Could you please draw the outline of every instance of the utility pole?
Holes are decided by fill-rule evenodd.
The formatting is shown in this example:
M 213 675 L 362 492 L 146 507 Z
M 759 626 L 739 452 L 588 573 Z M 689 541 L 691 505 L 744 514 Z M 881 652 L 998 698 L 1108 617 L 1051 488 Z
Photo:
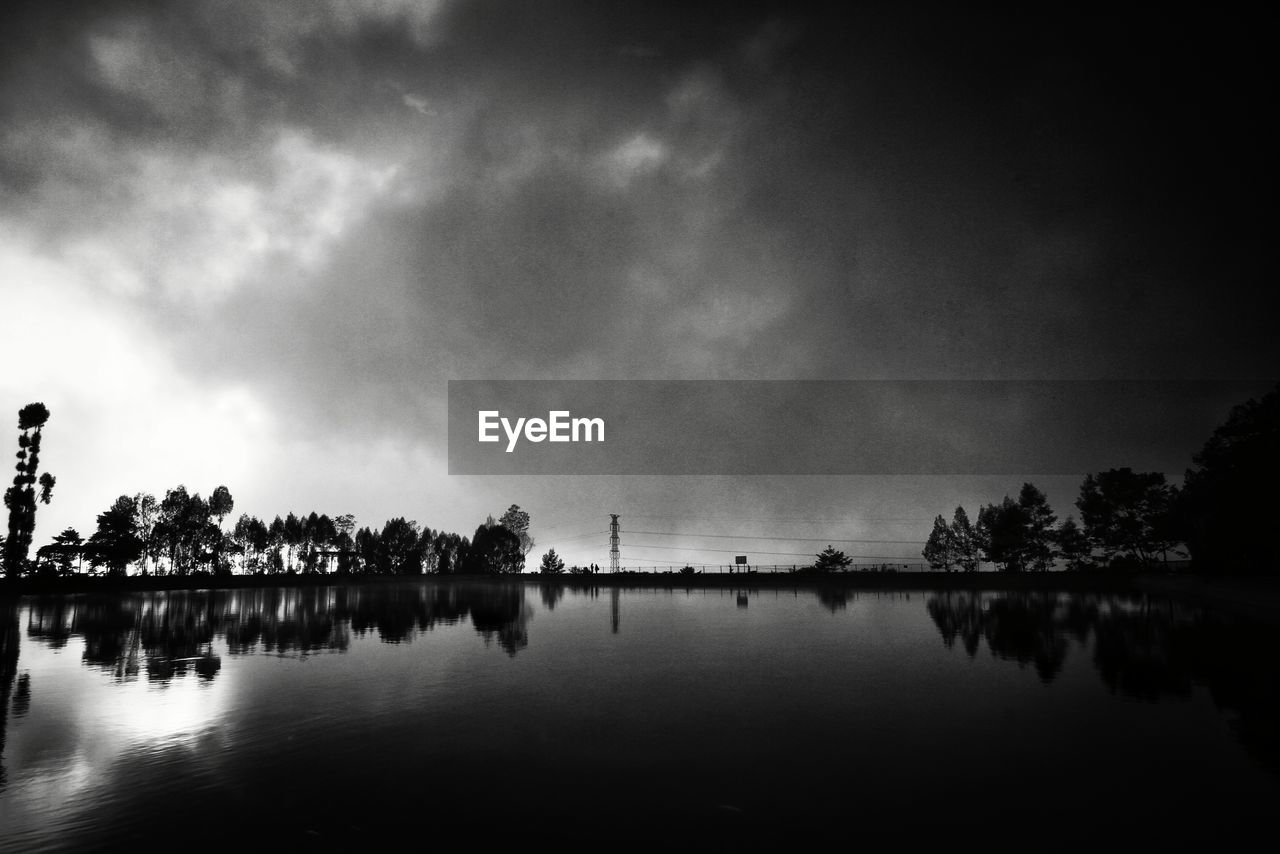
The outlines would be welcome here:
M 620 571 L 619 537 L 619 514 L 611 514 L 610 535 L 610 572 L 616 573 Z

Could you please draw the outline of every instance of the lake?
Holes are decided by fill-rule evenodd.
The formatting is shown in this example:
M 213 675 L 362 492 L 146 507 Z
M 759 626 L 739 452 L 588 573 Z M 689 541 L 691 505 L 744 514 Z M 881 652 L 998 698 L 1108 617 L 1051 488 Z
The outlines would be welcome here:
M 404 839 L 421 848 L 443 839 L 579 842 L 585 847 L 613 849 L 644 838 L 783 838 L 1049 849 L 1105 842 L 1232 845 L 1254 828 L 1269 828 L 1280 799 L 1280 673 L 1273 628 L 1156 597 L 1040 593 L 855 591 L 838 588 L 644 589 L 428 580 L 324 587 L 21 597 L 0 603 L 0 851 L 156 848 L 351 850 Z

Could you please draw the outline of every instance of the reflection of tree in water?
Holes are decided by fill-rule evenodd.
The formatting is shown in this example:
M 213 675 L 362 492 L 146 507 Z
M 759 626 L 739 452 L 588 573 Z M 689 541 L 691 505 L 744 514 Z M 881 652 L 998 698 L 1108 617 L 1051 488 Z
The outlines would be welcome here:
M 113 673 L 117 680 L 131 681 L 137 678 L 145 653 L 142 649 L 140 633 L 137 629 L 138 615 L 134 609 L 126 607 L 126 600 L 118 597 L 89 598 L 79 603 L 80 608 L 72 623 L 85 638 L 84 661 Z M 31 620 L 34 624 L 39 610 L 33 607 Z
M 539 588 L 541 601 L 548 611 L 554 610 L 555 606 L 564 595 L 564 588 L 562 584 L 558 583 L 540 583 Z
M 822 587 L 817 590 L 817 597 L 821 605 L 833 613 L 847 609 L 851 593 L 847 590 L 833 587 L 832 588 Z
M 982 635 L 982 604 L 979 596 L 968 593 L 945 593 L 930 598 L 926 604 L 927 610 L 940 631 L 945 646 L 949 649 L 953 648 L 955 641 L 959 639 L 970 658 L 976 654 Z
M 1108 613 L 1104 618 L 1099 618 L 1093 627 L 1095 635 L 1094 662 L 1104 682 L 1112 692 L 1154 703 L 1165 697 L 1190 697 L 1193 685 L 1192 674 L 1185 664 L 1185 651 L 1176 648 L 1187 641 L 1188 622 L 1181 624 L 1168 613 L 1152 614 L 1149 606 Z
M 525 601 L 525 590 L 523 584 L 478 585 L 470 590 L 470 612 L 473 625 L 487 643 L 496 636 L 498 644 L 512 656 L 528 645 L 527 625 L 533 613 Z
M 1148 702 L 1191 697 L 1194 685 L 1205 686 L 1216 706 L 1231 716 L 1231 726 L 1247 749 L 1269 769 L 1280 774 L 1280 732 L 1274 724 L 1280 714 L 1280 671 L 1269 652 L 1275 645 L 1273 634 L 1265 626 L 1234 621 L 1202 609 L 1147 599 L 1034 593 L 988 595 L 954 592 L 930 596 L 926 606 L 948 649 L 960 637 L 970 657 L 976 654 L 980 639 L 985 639 L 992 654 L 1024 664 L 1034 661 L 1041 679 L 1049 683 L 1060 671 L 1071 639 L 1084 649 L 1093 638 L 1093 662 L 1102 681 L 1114 693 Z
M 52 649 L 62 649 L 72 635 L 71 624 L 71 615 L 81 600 L 54 596 L 37 598 L 30 613 L 27 629 L 28 636 L 39 639 Z
M 433 629 L 437 624 L 453 625 L 468 614 L 467 594 L 459 585 L 401 586 L 397 585 L 366 588 L 352 588 L 344 591 L 349 603 L 352 629 L 359 635 L 375 629 L 384 643 L 399 643 L 410 641 L 419 633 Z
M 352 633 L 375 632 L 384 643 L 404 643 L 440 624 L 453 625 L 469 617 L 486 642 L 496 637 L 500 646 L 511 654 L 528 645 L 527 624 L 533 611 L 526 605 L 523 585 L 465 584 L 450 583 L 205 591 L 39 598 L 32 602 L 27 619 L 27 635 L 53 648 L 63 648 L 74 635 L 84 639 L 83 663 L 105 670 L 121 681 L 135 680 L 142 674 L 161 686 L 190 672 L 210 680 L 221 670 L 221 659 L 212 651 L 217 638 L 224 638 L 231 656 L 262 652 L 284 656 L 348 650 Z M 17 656 L 17 613 L 15 604 L 11 615 L 15 640 L 9 646 Z
M 1053 626 L 1057 605 L 1057 597 L 1050 594 L 1027 593 L 998 598 L 992 601 L 983 621 L 983 634 L 992 653 L 1003 659 L 1016 661 L 1021 667 L 1033 662 L 1041 681 L 1050 682 L 1060 673 L 1066 656 L 1067 640 L 1059 631 L 1043 631 L 1045 625 Z
M 1042 681 L 1051 682 L 1061 670 L 1067 653 L 1067 639 L 1059 629 L 1058 620 L 1061 604 L 1056 594 L 1022 593 L 986 598 L 975 592 L 950 592 L 931 596 L 925 607 L 941 633 L 944 644 L 950 650 L 958 639 L 970 657 L 976 655 L 981 641 L 985 639 L 992 654 L 1002 659 L 1016 661 L 1021 667 L 1032 663 Z
M 221 618 L 212 592 L 203 591 L 171 595 L 162 599 L 154 595 L 147 597 L 149 606 L 142 611 L 137 628 L 138 642 L 145 654 L 148 681 L 165 683 L 192 670 L 204 679 L 212 679 L 222 665 L 211 648 Z
M 221 630 L 227 641 L 229 653 L 235 655 L 252 653 L 260 647 L 262 651 L 282 656 L 307 654 L 325 651 L 341 651 L 348 648 L 350 640 L 347 622 L 340 618 L 350 612 L 344 596 L 345 588 L 324 588 L 287 589 L 277 588 L 228 592 L 227 612 Z
M 17 604 L 13 601 L 0 601 L 0 792 L 4 791 L 7 785 L 7 779 L 4 764 L 4 754 L 10 702 L 10 698 L 14 691 L 19 656 L 20 632 L 18 621 Z M 29 683 L 26 691 L 29 697 Z

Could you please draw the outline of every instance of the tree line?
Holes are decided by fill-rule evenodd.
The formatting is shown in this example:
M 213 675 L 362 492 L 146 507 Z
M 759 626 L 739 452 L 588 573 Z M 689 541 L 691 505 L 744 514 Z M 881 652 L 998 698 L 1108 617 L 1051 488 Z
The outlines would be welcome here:
M 514 504 L 497 521 L 490 515 L 469 537 L 424 526 L 401 516 L 387 521 L 381 528 L 357 527 L 353 515 L 330 516 L 320 513 L 278 515 L 270 522 L 246 513 L 228 525 L 235 503 L 229 488 L 221 484 L 205 498 L 181 485 L 167 491 L 161 500 L 147 493 L 120 496 L 96 518 L 96 528 L 87 539 L 70 526 L 37 551 L 35 561 L 29 560 L 37 502 L 48 504 L 55 479 L 47 473 L 38 474 L 41 433 L 50 416 L 47 407 L 35 402 L 20 409 L 17 475 L 3 497 L 9 512 L 8 534 L 2 538 L 3 569 L 10 579 L 30 574 L 64 576 L 90 569 L 124 576 L 132 565 L 138 575 L 306 574 L 381 575 L 448 574 L 488 575 L 520 573 L 534 541 L 529 534 L 530 515 Z
M 1234 408 L 1193 459 L 1181 486 L 1168 483 L 1164 474 L 1123 467 L 1086 475 L 1075 503 L 1081 522 L 1071 514 L 1059 523 L 1043 492 L 1030 483 L 1024 483 L 1016 499 L 1009 496 L 980 508 L 973 523 L 963 507 L 957 507 L 950 522 L 938 515 L 922 554 L 934 570 L 976 572 L 983 560 L 1007 571 L 1046 571 L 1061 562 L 1067 569 L 1120 568 L 1139 569 L 1164 561 L 1171 555 L 1192 557 L 1198 571 L 1221 574 L 1275 572 L 1280 566 L 1280 542 L 1269 530 L 1280 515 L 1280 389 L 1279 385 L 1259 401 L 1250 400 Z
M 75 528 L 66 528 L 29 560 L 38 503 L 49 504 L 57 478 L 39 470 L 42 432 L 51 414 L 41 402 L 20 409 L 16 474 L 3 499 L 9 514 L 7 535 L 0 539 L 0 559 L 9 578 L 36 572 L 63 575 L 83 570 L 85 563 L 113 574 L 127 574 L 129 565 L 152 575 L 230 574 L 505 574 L 522 572 L 532 545 L 529 514 L 514 504 L 496 522 L 491 515 L 469 538 L 398 517 L 377 528 L 355 526 L 354 516 L 317 514 L 277 516 L 270 522 L 244 513 L 228 528 L 235 502 L 227 486 L 219 486 L 206 498 L 179 485 L 159 499 L 149 494 L 122 495 L 97 517 L 96 530 L 85 540 Z M 949 522 L 938 515 L 922 554 L 934 570 L 976 572 L 984 560 L 1008 571 L 1046 571 L 1061 562 L 1069 569 L 1148 566 L 1170 554 L 1190 554 L 1200 571 L 1223 573 L 1274 571 L 1280 566 L 1280 538 L 1271 536 L 1271 526 L 1280 515 L 1280 385 L 1262 398 L 1237 405 L 1192 460 L 1181 487 L 1168 483 L 1164 474 L 1116 468 L 1086 476 L 1075 503 L 1081 522 L 1071 515 L 1059 522 L 1042 491 L 1026 482 L 1018 495 L 980 508 L 975 522 L 958 506 Z M 816 571 L 841 571 L 852 559 L 829 546 L 813 563 Z M 550 549 L 538 568 L 546 575 L 566 572 L 564 561 Z M 595 564 L 567 569 L 570 574 L 598 572 Z

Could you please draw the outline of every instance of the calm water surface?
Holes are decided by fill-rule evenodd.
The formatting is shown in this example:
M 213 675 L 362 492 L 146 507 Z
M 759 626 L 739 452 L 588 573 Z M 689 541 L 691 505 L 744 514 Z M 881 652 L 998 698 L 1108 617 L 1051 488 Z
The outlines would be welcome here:
M 463 835 L 478 845 L 499 834 L 549 841 L 588 831 L 603 849 L 640 833 L 771 831 L 822 838 L 953 841 L 964 846 L 1068 847 L 1107 840 L 1223 844 L 1272 823 L 1280 800 L 1280 671 L 1272 630 L 1160 599 L 1047 594 L 891 593 L 796 590 L 573 589 L 533 584 L 420 584 L 24 598 L 0 604 L 0 850 L 184 847 L 357 849 L 381 841 Z

